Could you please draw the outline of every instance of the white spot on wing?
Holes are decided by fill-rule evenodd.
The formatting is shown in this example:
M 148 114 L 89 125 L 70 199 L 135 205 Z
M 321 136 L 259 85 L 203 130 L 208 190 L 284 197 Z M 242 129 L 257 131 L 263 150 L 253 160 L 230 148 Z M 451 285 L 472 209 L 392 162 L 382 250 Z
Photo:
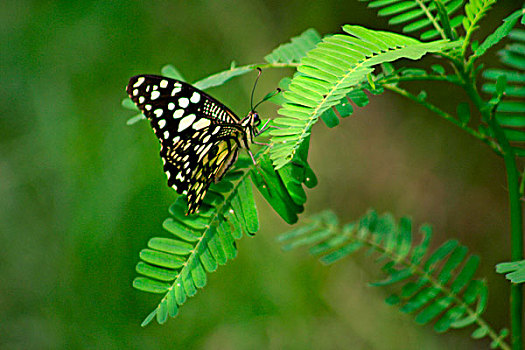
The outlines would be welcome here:
M 216 126 L 212 133 L 212 135 L 215 135 L 220 130 L 220 126 Z
M 139 101 L 140 104 L 144 103 L 145 99 L 145 97 L 144 96 L 140 96 L 138 101 Z
M 154 114 L 158 117 L 160 117 L 163 113 L 163 111 L 160 107 L 158 110 L 157 108 L 154 112 Z
M 177 93 L 181 91 L 181 87 L 182 86 L 178 85 L 177 86 L 176 85 L 172 91 L 171 96 L 175 96 Z
M 153 100 L 157 99 L 160 95 L 160 92 L 156 90 L 155 90 L 153 91 L 152 91 L 151 95 L 151 99 Z
M 164 126 L 166 125 L 166 120 L 162 119 L 158 121 L 159 126 L 161 129 L 165 127 Z
M 144 106 L 145 109 L 149 111 L 150 109 L 151 111 L 152 106 L 148 104 Z
M 202 152 L 199 157 L 199 161 L 201 160 L 204 155 L 208 153 L 208 152 L 213 145 L 214 144 L 208 144 L 208 145 Z
M 171 101 L 168 105 L 168 109 L 171 110 L 173 110 L 175 108 L 175 104 L 172 102 Z
M 166 88 L 168 84 L 168 81 L 166 80 L 162 80 L 159 85 L 160 85 L 161 88 Z
M 133 96 L 137 96 L 138 94 L 138 89 L 134 89 L 133 92 Z
M 169 131 L 166 130 L 163 135 L 164 137 L 164 139 L 168 139 L 169 137 Z
M 179 124 L 178 131 L 180 132 L 184 130 L 190 126 L 194 121 L 196 117 L 195 114 L 190 114 L 182 119 Z
M 185 108 L 189 105 L 189 101 L 188 98 L 183 97 L 178 100 L 179 105 L 181 108 Z
M 200 101 L 200 97 L 201 97 L 199 93 L 198 92 L 194 92 L 190 99 L 191 102 L 194 103 L 198 103 Z
M 169 171 L 164 172 L 166 173 L 168 179 L 169 179 L 171 175 Z
M 145 80 L 145 78 L 143 77 L 139 77 L 136 82 L 133 86 L 135 88 L 141 85 Z
M 208 127 L 211 123 L 210 119 L 202 118 L 197 121 L 197 122 L 192 125 L 193 129 L 198 130 Z
M 196 153 L 199 154 L 201 153 L 206 146 L 204 143 L 203 145 L 202 145 L 197 148 L 196 149 Z
M 181 118 L 183 116 L 184 112 L 184 110 L 183 109 L 179 109 L 175 111 L 173 115 L 174 118 Z

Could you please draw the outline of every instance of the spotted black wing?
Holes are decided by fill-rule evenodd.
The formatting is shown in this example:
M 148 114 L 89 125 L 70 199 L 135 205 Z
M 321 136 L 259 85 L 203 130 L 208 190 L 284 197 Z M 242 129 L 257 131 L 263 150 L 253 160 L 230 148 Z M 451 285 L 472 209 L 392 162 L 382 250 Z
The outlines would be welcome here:
M 188 202 L 188 213 L 193 213 L 198 209 L 211 183 L 219 180 L 226 171 L 236 160 L 243 131 L 238 119 L 228 108 L 205 93 L 188 84 L 177 80 L 155 75 L 141 75 L 131 78 L 127 88 L 127 93 L 148 119 L 161 145 L 160 154 L 164 164 L 164 170 L 168 178 L 168 185 L 174 188 L 178 193 L 187 194 Z

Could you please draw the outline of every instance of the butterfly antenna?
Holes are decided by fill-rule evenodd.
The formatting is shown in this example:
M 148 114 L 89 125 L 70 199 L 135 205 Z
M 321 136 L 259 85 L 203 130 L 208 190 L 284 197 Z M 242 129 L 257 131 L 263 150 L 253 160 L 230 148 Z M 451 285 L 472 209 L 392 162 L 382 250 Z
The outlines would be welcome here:
M 251 94 L 251 111 L 255 110 L 254 109 L 253 104 L 253 100 L 255 89 L 257 85 L 259 79 L 262 73 L 262 69 L 258 67 L 257 69 L 258 71 L 258 75 L 255 81 Z
M 279 88 L 276 89 L 276 90 L 268 94 L 259 102 L 252 108 L 252 111 L 259 106 L 259 105 L 273 97 L 283 91 Z

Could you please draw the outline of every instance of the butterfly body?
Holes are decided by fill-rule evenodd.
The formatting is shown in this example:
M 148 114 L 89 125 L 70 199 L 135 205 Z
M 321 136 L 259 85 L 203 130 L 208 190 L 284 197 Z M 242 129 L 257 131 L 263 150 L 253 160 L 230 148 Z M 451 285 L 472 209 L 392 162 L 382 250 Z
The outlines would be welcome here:
M 254 139 L 259 133 L 257 128 L 260 123 L 259 115 L 253 110 L 242 121 L 228 108 L 207 94 L 184 82 L 165 77 L 153 75 L 139 75 L 131 78 L 126 90 L 129 96 L 149 120 L 152 128 L 159 140 L 161 148 L 160 155 L 164 164 L 164 170 L 168 178 L 168 185 L 179 193 L 188 195 L 188 215 L 197 211 L 211 183 L 218 182 L 227 171 L 237 160 L 239 149 L 244 148 L 248 150 Z

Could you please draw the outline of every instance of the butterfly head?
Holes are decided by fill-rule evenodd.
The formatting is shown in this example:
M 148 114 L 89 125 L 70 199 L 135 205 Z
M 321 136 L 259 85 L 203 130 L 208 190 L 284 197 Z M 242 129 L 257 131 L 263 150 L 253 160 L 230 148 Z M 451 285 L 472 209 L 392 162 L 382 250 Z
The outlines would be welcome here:
M 251 112 L 253 113 L 253 125 L 254 127 L 258 127 L 261 123 L 261 120 L 258 113 L 255 111 Z
M 254 138 L 259 134 L 258 126 L 261 124 L 261 120 L 258 113 L 255 111 L 250 111 L 248 115 L 242 120 L 242 124 L 245 128 L 246 129 L 246 133 L 245 134 L 250 138 L 249 142 L 252 143 Z

